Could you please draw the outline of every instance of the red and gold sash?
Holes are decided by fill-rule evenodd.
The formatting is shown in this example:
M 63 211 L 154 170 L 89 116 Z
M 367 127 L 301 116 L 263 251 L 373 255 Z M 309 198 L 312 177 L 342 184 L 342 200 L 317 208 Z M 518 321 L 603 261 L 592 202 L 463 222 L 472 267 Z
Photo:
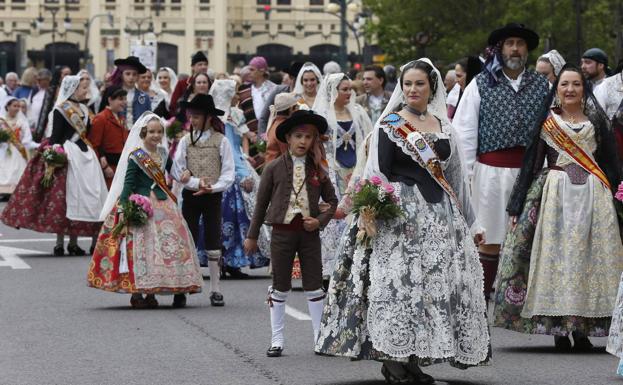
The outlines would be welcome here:
M 21 143 L 20 138 L 20 128 L 12 129 L 9 124 L 4 118 L 0 118 L 0 129 L 4 130 L 8 132 L 10 137 L 9 143 L 15 146 L 21 155 L 25 160 L 28 160 L 27 152 L 23 144 Z
M 440 160 L 432 148 L 417 129 L 411 125 L 408 121 L 404 120 L 404 124 L 400 125 L 392 125 L 394 130 L 404 142 L 407 149 L 414 155 L 421 167 L 427 170 L 432 177 L 454 201 L 461 211 L 460 202 L 454 191 L 444 175 Z M 413 143 L 408 138 L 413 132 L 418 134 Z M 433 154 L 433 156 L 426 155 Z
M 558 124 L 553 116 L 549 116 L 543 124 L 543 130 L 553 141 L 556 145 L 574 160 L 574 161 L 588 172 L 596 177 L 610 190 L 611 186 L 605 174 L 596 162 L 564 131 Z
M 68 101 L 64 101 L 58 108 L 68 123 L 72 126 L 79 136 L 82 141 L 90 147 L 93 148 L 92 144 L 90 142 L 87 137 L 87 128 L 84 123 L 83 117 L 79 114 L 76 107 L 73 102 Z M 91 119 L 91 111 L 87 112 L 88 119 Z
M 140 148 L 136 148 L 130 155 L 137 163 L 146 174 L 155 181 L 158 186 L 177 204 L 177 200 L 174 194 L 170 190 L 167 185 L 165 176 L 162 170 L 158 164 L 151 158 L 147 152 Z

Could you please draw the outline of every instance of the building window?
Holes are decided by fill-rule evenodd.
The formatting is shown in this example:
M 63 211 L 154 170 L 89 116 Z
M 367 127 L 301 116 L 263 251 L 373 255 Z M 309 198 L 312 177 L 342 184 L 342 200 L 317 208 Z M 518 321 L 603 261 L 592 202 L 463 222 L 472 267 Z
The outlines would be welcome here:
M 257 5 L 271 5 L 271 0 L 257 0 Z
M 277 5 L 291 5 L 291 0 L 277 0 Z
M 320 6 L 324 5 L 324 0 L 310 0 L 309 4 L 312 6 L 316 6 L 320 5 Z

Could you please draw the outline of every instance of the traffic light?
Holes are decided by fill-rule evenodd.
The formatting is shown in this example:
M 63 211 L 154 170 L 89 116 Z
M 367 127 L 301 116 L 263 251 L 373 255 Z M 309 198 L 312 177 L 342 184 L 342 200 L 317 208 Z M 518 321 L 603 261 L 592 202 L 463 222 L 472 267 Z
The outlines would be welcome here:
M 265 20 L 269 20 L 270 17 L 271 7 L 270 5 L 264 5 L 263 7 L 265 18 Z

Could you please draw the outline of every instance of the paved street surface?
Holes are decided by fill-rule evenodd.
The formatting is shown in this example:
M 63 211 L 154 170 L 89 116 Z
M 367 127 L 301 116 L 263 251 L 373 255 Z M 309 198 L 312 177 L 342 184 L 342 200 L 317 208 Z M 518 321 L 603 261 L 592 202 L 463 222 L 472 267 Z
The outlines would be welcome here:
M 130 310 L 129 295 L 120 295 L 87 288 L 85 284 L 89 257 L 52 257 L 54 235 L 17 231 L 0 225 L 0 385 L 55 384 L 286 384 L 379 385 L 384 383 L 378 362 L 351 362 L 347 359 L 322 357 L 313 354 L 311 325 L 308 319 L 305 299 L 302 291 L 294 292 L 289 299 L 290 310 L 286 326 L 286 349 L 283 358 L 266 358 L 265 353 L 270 338 L 268 309 L 264 302 L 269 279 L 266 269 L 252 272 L 253 280 L 224 280 L 222 287 L 226 303 L 224 308 L 210 307 L 207 291 L 190 297 L 187 308 L 179 310 L 170 308 L 171 297 L 158 297 L 161 307 L 156 310 Z M 553 349 L 553 337 L 522 335 L 493 328 L 493 362 L 491 366 L 462 371 L 443 364 L 424 369 L 442 384 L 465 385 L 488 384 L 522 385 L 623 384 L 614 373 L 618 360 L 605 352 L 606 338 L 592 339 L 597 348 L 590 354 L 560 354 Z M 90 241 L 82 238 L 79 245 L 88 250 Z

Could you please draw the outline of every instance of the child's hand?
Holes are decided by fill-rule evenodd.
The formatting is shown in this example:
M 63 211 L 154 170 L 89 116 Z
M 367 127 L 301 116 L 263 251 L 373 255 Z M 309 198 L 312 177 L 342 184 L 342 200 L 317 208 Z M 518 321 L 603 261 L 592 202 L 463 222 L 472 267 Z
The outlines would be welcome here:
M 192 195 L 197 196 L 208 194 L 213 192 L 210 184 L 204 179 L 202 177 L 199 182 L 199 190 Z
M 329 203 L 324 202 L 320 202 L 319 205 L 319 209 L 320 213 L 323 213 L 329 210 L 331 206 Z
M 185 170 L 182 174 L 180 178 L 180 182 L 183 184 L 187 184 L 191 177 L 191 173 L 189 170 Z
M 254 182 L 252 178 L 247 178 L 240 183 L 241 188 L 246 192 L 249 193 L 253 190 L 254 184 Z
M 304 217 L 303 220 L 303 226 L 306 231 L 310 232 L 314 231 L 318 229 L 320 225 L 318 219 L 311 217 Z
M 243 245 L 245 254 L 248 255 L 255 253 L 258 249 L 257 240 L 246 238 Z
M 345 218 L 346 217 L 346 213 L 340 208 L 337 208 L 333 217 L 333 219 L 337 219 L 340 220 Z

